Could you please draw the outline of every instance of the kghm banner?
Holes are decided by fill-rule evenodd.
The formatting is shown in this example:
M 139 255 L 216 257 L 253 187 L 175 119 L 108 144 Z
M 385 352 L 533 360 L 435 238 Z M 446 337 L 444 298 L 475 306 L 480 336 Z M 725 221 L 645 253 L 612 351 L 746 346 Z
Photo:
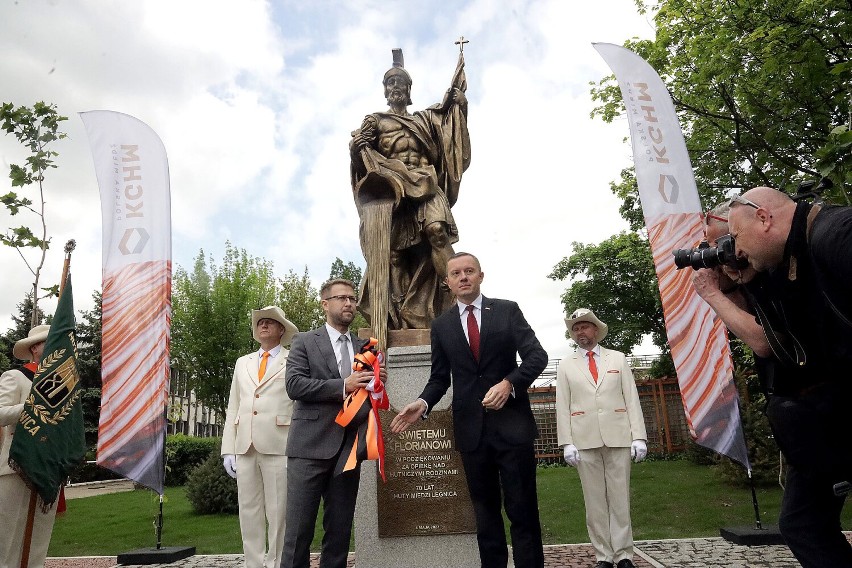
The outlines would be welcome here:
M 37 493 L 45 510 L 55 502 L 61 488 L 74 468 L 85 459 L 86 449 L 82 408 L 80 400 L 81 391 L 77 363 L 76 327 L 70 274 L 63 288 L 29 395 L 24 403 L 10 449 L 9 457 L 11 466 L 23 479 L 27 486 Z
M 102 402 L 99 427 L 97 463 L 162 494 L 164 481 L 164 449 L 169 379 L 169 352 L 171 305 L 171 234 L 169 173 L 165 149 L 159 137 L 145 124 L 132 116 L 112 111 L 81 112 L 89 139 L 101 196 L 103 228 L 102 355 Z
M 659 284 L 668 338 L 677 373 L 690 433 L 697 443 L 738 461 L 750 469 L 741 423 L 727 332 L 712 310 L 694 291 L 689 272 L 676 270 L 672 253 L 673 249 L 693 246 L 703 238 L 702 210 L 689 158 L 675 110 L 667 89 L 657 73 L 646 61 L 631 51 L 613 44 L 597 43 L 593 45 L 615 74 L 625 103 L 630 130 L 638 188 Z

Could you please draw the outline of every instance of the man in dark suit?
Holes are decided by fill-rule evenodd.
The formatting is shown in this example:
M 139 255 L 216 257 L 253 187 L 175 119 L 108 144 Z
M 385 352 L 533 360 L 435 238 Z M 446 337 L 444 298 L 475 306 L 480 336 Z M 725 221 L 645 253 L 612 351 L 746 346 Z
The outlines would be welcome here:
M 325 283 L 320 290 L 321 303 L 326 316 L 326 324 L 314 330 L 297 334 L 292 343 L 287 361 L 286 376 L 286 390 L 294 405 L 286 454 L 288 458 L 286 530 L 281 564 L 282 568 L 308 568 L 310 563 L 310 549 L 320 502 L 323 501 L 323 537 L 320 564 L 321 568 L 344 568 L 346 564 L 360 475 L 360 466 L 335 476 L 334 471 L 344 445 L 345 429 L 335 422 L 345 397 L 359 388 L 367 386 L 373 376 L 371 371 L 352 372 L 353 355 L 367 342 L 351 335 L 348 327 L 354 319 L 357 301 L 353 283 L 344 279 L 334 279 Z M 387 374 L 381 369 L 383 381 Z
M 432 362 L 431 376 L 419 398 L 405 407 L 391 422 L 391 430 L 396 434 L 426 415 L 442 398 L 452 383 L 455 440 L 462 457 L 476 518 L 478 542 L 482 568 L 505 568 L 509 560 L 501 509 L 503 501 L 510 524 L 515 568 L 541 568 L 544 562 L 536 490 L 536 462 L 533 442 L 538 433 L 526 390 L 545 368 L 548 357 L 515 302 L 482 297 L 479 289 L 484 276 L 477 258 L 462 251 L 449 258 L 447 284 L 458 300 L 456 304 L 431 323 Z M 523 362 L 517 365 L 518 354 Z

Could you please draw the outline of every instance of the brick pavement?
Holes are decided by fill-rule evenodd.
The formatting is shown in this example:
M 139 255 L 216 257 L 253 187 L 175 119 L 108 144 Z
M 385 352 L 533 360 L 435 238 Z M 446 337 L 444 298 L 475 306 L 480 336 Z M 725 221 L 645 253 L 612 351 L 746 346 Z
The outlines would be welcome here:
M 748 547 L 731 543 L 721 538 L 687 539 L 643 541 L 636 542 L 634 562 L 637 568 L 769 568 L 795 568 L 800 566 L 795 560 L 787 547 L 782 545 Z M 591 544 L 545 545 L 545 568 L 592 568 L 595 562 Z M 150 565 L 146 568 L 242 568 L 242 555 L 217 555 L 213 556 L 195 556 L 175 563 Z M 111 564 L 103 557 L 97 564 L 91 559 L 61 559 L 49 558 L 44 568 L 91 568 L 96 565 L 105 567 L 114 565 L 114 557 Z M 311 568 L 319 568 L 318 555 L 312 554 Z M 354 568 L 354 555 L 350 553 L 349 568 Z M 144 568 L 134 566 L 124 568 Z

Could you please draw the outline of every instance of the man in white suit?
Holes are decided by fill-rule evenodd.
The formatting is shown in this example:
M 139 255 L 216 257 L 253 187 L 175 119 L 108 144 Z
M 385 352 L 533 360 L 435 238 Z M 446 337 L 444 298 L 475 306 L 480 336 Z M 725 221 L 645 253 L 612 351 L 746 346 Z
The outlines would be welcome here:
M 284 540 L 285 528 L 287 474 L 285 455 L 293 404 L 287 394 L 285 384 L 285 371 L 288 352 L 283 346 L 289 345 L 298 330 L 278 306 L 269 306 L 252 312 L 253 338 L 262 345 L 258 351 L 241 357 L 236 361 L 225 420 L 221 452 L 225 469 L 231 476 L 237 479 L 240 524 L 246 568 L 277 568 Z
M 561 361 L 557 373 L 556 403 L 558 444 L 564 447 L 565 462 L 578 469 L 584 496 L 588 532 L 596 554 L 596 568 L 632 568 L 633 542 L 629 508 L 630 486 L 630 460 L 641 461 L 647 453 L 645 426 L 634 378 L 623 353 L 601 347 L 599 343 L 607 334 L 608 326 L 599 320 L 590 309 L 578 309 L 565 319 L 571 338 L 579 345 L 574 354 Z
M 31 492 L 22 479 L 8 464 L 10 450 L 20 416 L 31 389 L 32 383 L 49 331 L 49 325 L 39 325 L 30 330 L 27 337 L 16 342 L 13 351 L 15 358 L 31 362 L 19 368 L 6 371 L 0 377 L 0 452 L 0 515 L 3 520 L 3 529 L 0 533 L 0 568 L 20 568 Z M 38 568 L 43 566 L 47 553 L 57 508 L 55 503 L 45 512 L 36 506 L 27 568 Z

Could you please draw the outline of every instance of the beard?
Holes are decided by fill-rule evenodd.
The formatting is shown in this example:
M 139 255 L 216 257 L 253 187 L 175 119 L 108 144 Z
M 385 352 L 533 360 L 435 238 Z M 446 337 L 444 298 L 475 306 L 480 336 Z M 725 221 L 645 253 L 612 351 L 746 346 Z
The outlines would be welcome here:
M 400 105 L 407 106 L 408 94 L 404 91 L 397 89 L 393 89 L 388 92 L 386 97 L 387 101 L 390 106 Z

